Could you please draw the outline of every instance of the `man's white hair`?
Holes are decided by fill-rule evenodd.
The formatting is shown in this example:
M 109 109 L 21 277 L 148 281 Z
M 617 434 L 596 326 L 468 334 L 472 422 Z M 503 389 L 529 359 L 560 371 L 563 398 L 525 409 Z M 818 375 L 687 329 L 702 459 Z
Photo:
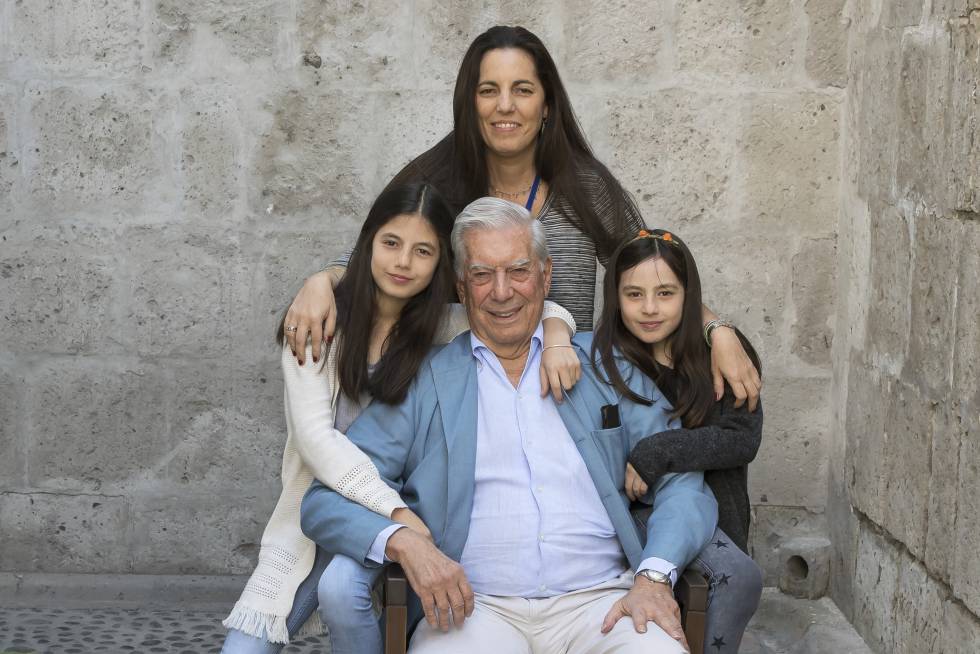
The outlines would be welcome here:
M 542 269 L 549 256 L 544 228 L 539 221 L 532 218 L 530 214 L 524 207 L 496 197 L 482 197 L 468 204 L 456 219 L 451 235 L 451 244 L 455 262 L 454 266 L 458 279 L 463 279 L 468 261 L 468 255 L 465 244 L 465 235 L 471 231 L 484 230 L 501 230 L 517 227 L 526 229 L 531 239 L 532 251 Z

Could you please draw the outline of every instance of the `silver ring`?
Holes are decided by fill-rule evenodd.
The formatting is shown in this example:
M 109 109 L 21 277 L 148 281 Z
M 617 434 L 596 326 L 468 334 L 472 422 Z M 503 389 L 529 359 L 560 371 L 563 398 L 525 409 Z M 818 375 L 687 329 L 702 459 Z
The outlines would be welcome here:
M 297 326 L 286 326 L 284 330 L 288 333 L 289 332 L 295 332 L 299 329 L 298 328 Z

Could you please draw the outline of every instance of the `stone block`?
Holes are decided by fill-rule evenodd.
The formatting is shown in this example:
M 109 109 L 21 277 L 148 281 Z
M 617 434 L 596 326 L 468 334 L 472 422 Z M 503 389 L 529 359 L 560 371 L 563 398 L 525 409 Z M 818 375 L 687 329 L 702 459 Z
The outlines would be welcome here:
M 173 192 L 165 136 L 169 100 L 161 94 L 144 88 L 124 87 L 62 87 L 41 83 L 28 85 L 26 92 L 30 126 L 24 130 L 25 165 L 29 191 L 35 207 L 65 212 L 91 209 L 102 215 L 123 214 L 130 217 L 133 207 L 151 200 L 167 201 Z
M 949 592 L 929 576 L 924 566 L 903 553 L 899 573 L 899 578 L 895 601 L 895 614 L 894 635 L 897 651 L 912 654 L 924 652 L 945 652 L 939 647 L 944 629 L 944 604 Z
M 254 489 L 275 486 L 279 481 L 282 454 L 286 439 L 282 384 L 277 347 L 269 337 L 262 350 L 249 350 L 246 356 L 250 359 L 248 363 L 232 365 L 209 362 L 192 362 L 172 365 L 175 382 L 171 428 L 170 450 L 154 462 L 148 477 L 169 482 L 174 492 L 211 490 L 224 497 L 252 493 Z
M 827 527 L 825 515 L 821 512 L 808 510 L 804 507 L 782 506 L 768 506 L 764 504 L 755 504 L 752 508 L 752 521 L 749 537 L 749 553 L 764 572 L 764 586 L 775 586 L 783 569 L 783 563 L 779 555 L 780 545 L 795 538 L 816 537 L 825 536 Z
M 664 0 L 634 4 L 621 1 L 596 12 L 596 6 L 588 0 L 575 0 L 565 3 L 563 15 L 564 39 L 568 49 L 563 67 L 568 78 L 578 80 L 612 80 L 648 82 L 669 73 L 670 52 L 669 47 L 669 3 Z
M 0 344 L 12 351 L 51 352 L 55 353 L 110 352 L 119 349 L 119 326 L 112 320 L 117 301 L 116 263 L 105 245 L 114 241 L 114 231 L 80 223 L 49 226 L 26 223 L 4 236 L 4 255 L 0 263 L 0 276 L 6 288 L 0 299 Z
M 888 256 L 871 256 L 869 312 L 868 319 L 868 344 L 876 364 L 896 373 L 900 370 L 905 358 L 909 341 L 909 322 L 911 294 L 911 242 L 909 220 L 892 208 L 871 216 L 871 253 L 888 253 Z
M 789 359 L 784 350 L 784 334 L 788 332 L 787 298 L 790 294 L 791 266 L 784 238 L 771 235 L 720 232 L 715 225 L 707 224 L 686 229 L 681 235 L 689 245 L 697 262 L 702 283 L 704 303 L 717 313 L 735 322 L 753 344 L 763 362 L 763 373 L 770 376 L 777 370 L 797 370 L 798 358 Z M 656 220 L 647 215 L 647 225 L 657 225 Z
M 980 517 L 980 441 L 980 402 L 962 403 L 959 419 L 960 424 L 959 485 L 956 506 L 956 524 L 954 552 L 952 566 L 952 585 L 954 594 L 973 614 L 980 615 Z
M 19 369 L 16 359 L 8 354 L 0 354 L 0 416 L 4 416 L 0 423 L 0 449 L 4 454 L 0 459 L 0 490 L 14 490 L 24 486 L 26 479 L 26 461 L 25 456 L 28 440 L 25 406 L 26 398 L 26 379 Z
M 340 118 L 324 124 L 324 116 L 349 117 L 369 113 L 370 105 L 365 106 L 365 96 L 360 93 L 336 92 L 322 96 L 292 91 L 272 99 L 266 109 L 274 118 L 258 137 L 259 144 L 250 167 L 254 178 L 248 183 L 253 192 L 249 202 L 257 222 L 286 229 L 317 229 L 323 222 L 326 207 L 335 215 L 360 216 L 365 208 L 365 188 L 377 183 L 371 178 L 377 166 L 374 156 L 376 141 L 365 133 L 359 121 Z
M 195 356 L 221 356 L 231 351 L 234 325 L 230 321 L 236 276 L 240 271 L 240 254 L 234 241 L 236 236 L 218 231 L 194 232 L 173 227 L 136 226 L 126 230 L 123 239 L 125 251 L 133 254 L 125 264 L 128 275 L 127 285 L 123 292 L 126 314 L 123 320 L 139 354 L 146 356 L 176 355 Z
M 896 0 L 888 2 L 882 2 L 879 8 L 879 27 L 891 29 L 897 29 L 920 25 L 922 21 L 925 2 L 921 0 Z
M 895 640 L 896 602 L 899 580 L 900 555 L 884 538 L 870 529 L 864 524 L 861 530 L 858 546 L 855 585 L 855 611 L 852 622 L 867 644 L 876 652 L 896 652 L 898 645 Z
M 905 197 L 912 196 L 927 207 L 947 207 L 952 205 L 950 177 L 946 167 L 947 148 L 945 144 L 950 106 L 948 34 L 910 31 L 901 39 L 901 66 L 897 97 L 898 105 L 898 143 L 896 176 L 898 193 Z
M 19 177 L 19 163 L 20 155 L 16 140 L 16 131 L 15 115 L 16 97 L 12 90 L 0 85 L 0 231 L 12 219 L 14 208 L 14 199 L 13 195 L 15 184 Z
M 213 493 L 167 492 L 144 496 L 134 500 L 131 555 L 134 568 L 149 574 L 250 574 L 256 562 L 261 536 L 278 496 L 276 488 L 256 485 L 249 494 L 218 498 Z
M 142 483 L 148 470 L 171 451 L 169 428 L 169 409 L 175 390 L 173 376 L 155 363 L 136 363 L 107 359 L 61 359 L 40 362 L 30 369 L 28 378 L 31 443 L 28 455 L 29 484 L 34 487 L 56 491 L 109 492 Z
M 412 26 L 413 56 L 417 83 L 424 87 L 429 86 L 445 89 L 444 99 L 436 102 L 450 104 L 453 86 L 463 57 L 472 41 L 491 26 L 498 25 L 524 26 L 542 40 L 566 81 L 571 72 L 563 63 L 567 52 L 577 44 L 570 44 L 566 48 L 564 35 L 565 21 L 561 19 L 569 9 L 569 3 L 556 0 L 542 0 L 538 2 L 527 2 L 520 0 L 496 0 L 489 2 L 478 0 L 420 0 L 414 3 L 414 13 L 407 22 Z
M 936 401 L 947 398 L 952 382 L 951 376 L 950 353 L 953 347 L 952 339 L 956 328 L 957 265 L 960 255 L 962 229 L 959 221 L 938 218 L 930 215 L 921 215 L 915 219 L 915 239 L 911 286 L 911 308 L 909 350 L 903 373 L 905 379 L 920 388 L 927 397 Z
M 955 337 L 952 344 L 953 386 L 954 396 L 967 400 L 980 406 L 980 322 L 977 318 L 980 314 L 980 290 L 975 282 L 980 278 L 980 221 L 962 221 L 962 244 L 960 266 L 956 289 L 956 314 Z
M 885 476 L 882 490 L 883 518 L 881 525 L 898 540 L 905 544 L 916 558 L 924 559 L 929 498 L 930 458 L 932 447 L 932 428 L 936 404 L 918 393 L 916 389 L 897 381 L 887 394 L 883 441 L 884 449 L 883 471 Z
M 890 393 L 890 380 L 881 380 L 861 358 L 852 357 L 848 372 L 848 390 L 845 425 L 847 444 L 845 459 L 845 471 L 851 503 L 879 525 L 884 517 L 884 480 L 887 474 L 885 466 L 885 435 L 884 407 L 885 399 Z
M 608 122 L 607 133 L 611 146 L 611 158 L 606 160 L 626 189 L 633 194 L 648 225 L 679 230 L 682 234 L 699 225 L 716 230 L 728 220 L 734 147 L 732 135 L 735 119 L 729 99 L 686 89 L 669 89 L 650 95 L 609 99 L 599 110 Z
M 741 179 L 739 214 L 749 232 L 798 233 L 823 236 L 834 231 L 838 223 L 839 191 L 839 143 L 840 95 L 833 92 L 751 93 L 743 99 L 736 141 L 736 160 Z
M 795 597 L 811 599 L 817 599 L 823 596 L 827 589 L 830 577 L 831 557 L 831 543 L 826 537 L 798 537 L 788 539 L 779 545 L 779 557 L 782 564 L 782 571 L 779 578 L 779 588 L 784 592 Z
M 965 5 L 948 24 L 951 34 L 950 96 L 949 111 L 944 119 L 948 137 L 947 148 L 949 159 L 945 167 L 948 172 L 948 187 L 951 192 L 954 209 L 980 215 L 980 139 L 974 138 L 980 121 L 980 83 L 976 71 L 980 61 L 980 14 L 975 5 L 973 10 L 968 16 Z
M 970 516 L 958 516 L 958 498 L 961 440 L 961 423 L 953 402 L 939 404 L 936 408 L 933 422 L 930 466 L 931 470 L 928 488 L 929 499 L 924 562 L 930 573 L 947 584 L 951 584 L 951 574 L 954 562 L 956 539 L 950 535 L 955 534 L 957 519 L 970 520 Z
M 749 489 L 752 502 L 791 506 L 804 506 L 822 510 L 826 500 L 827 460 L 827 447 L 829 436 L 829 407 L 830 379 L 777 376 L 766 376 L 763 402 L 766 409 L 762 442 L 758 456 L 749 468 Z
M 0 493 L 0 530 L 4 535 L 4 546 L 0 550 L 0 569 L 22 572 L 42 571 L 47 572 L 94 573 L 128 571 L 129 529 L 132 513 L 126 500 L 120 497 L 94 494 L 18 493 Z
M 245 65 L 264 66 L 276 55 L 281 31 L 291 18 L 288 4 L 267 0 L 243 4 L 230 3 L 219 0 L 155 0 L 149 10 L 149 29 L 154 61 L 179 67 L 192 65 L 228 68 Z M 201 50 L 194 50 L 198 42 Z
M 807 32 L 805 60 L 807 75 L 820 86 L 845 87 L 847 82 L 847 46 L 850 21 L 844 14 L 846 0 L 806 0 L 804 8 L 808 28 Z
M 142 52 L 141 36 L 142 20 L 141 2 L 137 0 L 121 0 L 114 2 L 99 0 L 51 0 L 47 2 L 11 2 L 10 20 L 11 51 L 13 58 L 45 72 L 76 76 L 98 75 L 123 76 L 134 74 L 140 69 Z
M 973 654 L 977 642 L 980 642 L 980 621 L 977 616 L 966 608 L 960 603 L 952 601 L 945 601 L 944 606 L 943 628 L 937 651 L 947 654 Z
M 374 157 L 376 168 L 366 181 L 361 193 L 365 204 L 364 209 L 354 216 L 336 217 L 340 219 L 349 219 L 356 224 L 355 237 L 372 201 L 401 169 L 413 159 L 435 145 L 453 129 L 452 106 L 449 92 L 443 99 L 429 92 L 409 91 L 389 91 L 375 95 L 374 113 L 378 120 L 374 127 L 379 134 L 378 148 Z
M 812 365 L 829 366 L 837 306 L 834 302 L 838 261 L 835 238 L 805 239 L 793 258 L 792 289 L 795 310 L 795 320 L 793 326 L 793 351 L 805 362 Z
M 850 617 L 854 612 L 854 581 L 856 573 L 856 558 L 859 527 L 858 519 L 850 503 L 844 476 L 846 472 L 845 466 L 842 462 L 831 459 L 830 480 L 826 511 L 828 531 L 827 535 L 832 545 L 830 569 L 831 573 L 828 594 L 844 615 Z
M 329 262 L 348 251 L 354 244 L 365 214 L 325 218 L 312 229 L 301 232 L 280 232 L 250 235 L 243 242 L 245 262 L 248 272 L 247 280 L 237 290 L 232 312 L 232 322 L 238 326 L 235 337 L 235 350 L 248 353 L 260 353 L 263 358 L 270 357 L 275 367 L 274 376 L 279 377 L 278 347 L 274 342 L 275 331 L 294 297 L 308 276 L 326 267 Z
M 676 67 L 682 73 L 722 77 L 727 84 L 738 80 L 749 84 L 780 85 L 791 83 L 797 76 L 798 63 L 806 40 L 806 24 L 798 3 L 775 2 L 771 0 L 706 0 L 699 2 L 686 2 L 677 4 L 674 41 L 676 45 Z
M 853 138 L 857 142 L 859 167 L 854 173 L 859 195 L 871 201 L 873 209 L 879 201 L 889 199 L 894 179 L 898 145 L 900 138 L 898 130 L 898 91 L 900 80 L 900 67 L 894 64 L 901 59 L 900 42 L 888 31 L 873 31 L 849 53 L 848 95 L 854 101 L 848 103 L 856 113 Z M 864 3 L 851 3 L 857 6 Z
M 199 217 L 210 219 L 223 218 L 227 220 L 233 216 L 242 188 L 244 149 L 242 128 L 239 118 L 239 110 L 234 98 L 230 96 L 230 88 L 222 91 L 199 91 L 185 90 L 181 95 L 181 167 L 184 195 L 184 213 L 193 220 Z

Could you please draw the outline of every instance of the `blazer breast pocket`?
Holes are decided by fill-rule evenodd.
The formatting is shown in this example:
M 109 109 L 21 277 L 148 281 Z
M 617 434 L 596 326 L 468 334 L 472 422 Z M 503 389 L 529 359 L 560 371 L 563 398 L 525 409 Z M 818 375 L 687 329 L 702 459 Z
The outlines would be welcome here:
M 626 435 L 622 426 L 612 427 L 612 428 L 592 430 L 592 437 L 600 453 L 614 483 L 618 488 L 622 489 L 625 478 L 625 467 L 628 454 Z

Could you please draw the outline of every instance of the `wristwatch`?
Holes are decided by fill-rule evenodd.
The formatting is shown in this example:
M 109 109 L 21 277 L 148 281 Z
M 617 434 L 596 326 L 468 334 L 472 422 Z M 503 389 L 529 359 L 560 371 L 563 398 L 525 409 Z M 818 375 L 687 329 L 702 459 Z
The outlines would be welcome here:
M 650 569 L 639 570 L 637 575 L 642 576 L 651 582 L 665 584 L 669 587 L 672 587 L 670 575 Z

